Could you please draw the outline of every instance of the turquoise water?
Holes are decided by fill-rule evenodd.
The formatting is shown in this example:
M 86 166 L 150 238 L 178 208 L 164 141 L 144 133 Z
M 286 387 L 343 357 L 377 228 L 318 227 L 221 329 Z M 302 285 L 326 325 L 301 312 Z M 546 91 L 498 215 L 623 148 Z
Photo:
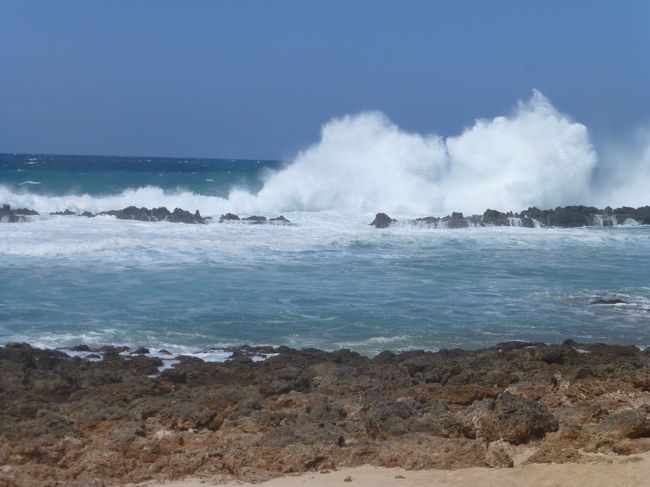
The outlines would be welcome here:
M 278 170 L 280 163 L 250 161 L 164 160 L 0 155 L 0 202 L 34 207 L 44 215 L 28 223 L 0 225 L 0 342 L 23 340 L 47 346 L 66 346 L 78 343 L 145 345 L 187 351 L 244 343 L 318 347 L 328 349 L 347 347 L 369 354 L 386 349 L 477 347 L 512 339 L 554 342 L 570 339 L 650 345 L 650 227 L 555 229 L 491 228 L 439 230 L 400 225 L 381 231 L 368 226 L 373 214 L 334 211 L 283 211 L 295 226 L 245 225 L 211 223 L 203 226 L 114 220 L 110 217 L 86 218 L 45 215 L 69 207 L 79 210 L 116 209 L 131 203 L 149 207 L 163 203 L 214 216 L 232 209 L 233 200 L 224 200 L 235 186 L 254 193 L 263 187 L 268 171 Z M 624 299 L 628 305 L 600 306 L 590 303 L 599 297 Z

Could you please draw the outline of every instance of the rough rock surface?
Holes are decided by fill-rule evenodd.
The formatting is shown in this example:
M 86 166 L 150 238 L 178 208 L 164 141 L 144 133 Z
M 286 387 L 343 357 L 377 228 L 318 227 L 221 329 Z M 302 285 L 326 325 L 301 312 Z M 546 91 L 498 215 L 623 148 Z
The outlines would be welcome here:
M 650 352 L 627 346 L 577 343 L 569 340 L 560 345 L 509 342 L 475 352 L 459 350 L 384 352 L 370 359 L 345 349 L 334 352 L 265 347 L 231 348 L 232 358 L 225 363 L 207 363 L 193 357 L 175 357 L 178 363 L 160 373 L 161 358 L 109 346 L 96 349 L 80 344 L 77 351 L 101 354 L 101 360 L 71 358 L 59 351 L 37 349 L 23 343 L 0 347 L 0 486 L 107 485 L 191 475 L 231 475 L 244 480 L 258 480 L 288 473 L 368 464 L 416 469 L 479 466 L 508 467 L 521 451 L 528 452 L 527 462 L 586 462 L 594 453 L 632 454 L 650 450 Z M 263 361 L 251 360 L 257 353 L 270 355 Z

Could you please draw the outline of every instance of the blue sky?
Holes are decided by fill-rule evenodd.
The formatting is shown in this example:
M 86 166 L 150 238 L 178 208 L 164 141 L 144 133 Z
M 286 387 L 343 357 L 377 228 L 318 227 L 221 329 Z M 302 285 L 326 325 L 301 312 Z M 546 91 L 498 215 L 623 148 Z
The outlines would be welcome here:
M 476 119 L 507 113 L 520 98 L 528 98 L 533 88 L 541 90 L 559 110 L 586 124 L 594 137 L 614 137 L 650 123 L 650 1 L 477 1 L 355 0 L 300 1 L 264 0 L 203 1 L 163 0 L 0 0 L 0 152 L 29 152 L 252 158 L 288 158 L 318 139 L 320 126 L 332 117 L 370 109 L 382 110 L 403 129 L 453 136 Z

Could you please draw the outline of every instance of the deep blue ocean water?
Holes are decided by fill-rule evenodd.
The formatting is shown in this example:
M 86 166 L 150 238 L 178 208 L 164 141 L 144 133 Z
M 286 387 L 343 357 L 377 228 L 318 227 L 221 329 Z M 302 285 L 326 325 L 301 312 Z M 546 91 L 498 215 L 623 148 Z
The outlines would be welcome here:
M 386 349 L 481 347 L 505 340 L 561 341 L 567 339 L 650 345 L 650 226 L 565 229 L 477 228 L 450 230 L 397 225 L 382 231 L 369 226 L 373 213 L 279 209 L 296 225 L 286 226 L 227 224 L 189 225 L 47 215 L 51 210 L 99 211 L 129 206 L 177 206 L 217 218 L 224 211 L 241 212 L 232 191 L 255 195 L 283 164 L 271 161 L 252 161 L 21 155 L 0 155 L 0 203 L 36 208 L 43 215 L 21 224 L 0 224 L 0 342 L 20 340 L 59 348 L 79 343 L 143 345 L 181 351 L 193 351 L 244 343 L 332 349 L 346 347 L 370 354 Z M 590 303 L 597 298 L 624 298 L 626 305 L 600 306 Z M 264 216 L 278 216 L 274 206 Z

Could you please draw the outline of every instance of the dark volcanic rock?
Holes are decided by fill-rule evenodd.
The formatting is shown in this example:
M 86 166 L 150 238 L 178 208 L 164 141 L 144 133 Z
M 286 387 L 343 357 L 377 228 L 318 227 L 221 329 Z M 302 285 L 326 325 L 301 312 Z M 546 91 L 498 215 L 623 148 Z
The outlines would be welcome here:
M 441 220 L 447 222 L 447 228 L 454 229 L 461 228 L 465 228 L 470 226 L 469 222 L 464 218 L 463 213 L 457 212 L 452 212 L 451 216 L 445 217 Z
M 192 224 L 203 224 L 207 223 L 206 219 L 201 216 L 198 210 L 193 214 L 191 212 L 177 208 L 172 213 L 165 207 L 149 209 L 144 207 L 138 208 L 134 206 L 130 206 L 121 210 L 114 210 L 100 213 L 100 215 L 109 215 L 114 216 L 118 219 L 145 221 L 153 222 L 164 221 L 185 223 Z
M 486 225 L 505 226 L 509 226 L 510 222 L 507 214 L 494 210 L 488 209 L 483 213 L 482 220 Z
M 28 221 L 30 216 L 39 216 L 38 212 L 30 209 L 22 208 L 18 208 L 12 209 L 9 205 L 5 204 L 0 207 L 0 222 L 9 223 L 15 223 Z
M 377 213 L 374 220 L 369 224 L 378 228 L 387 228 L 393 223 L 398 221 L 393 219 L 384 213 Z
M 613 215 L 615 216 L 619 224 L 623 224 L 627 219 L 632 220 L 642 224 L 646 225 L 650 224 L 650 206 L 644 206 L 636 209 L 628 207 L 623 207 L 612 210 Z
M 227 214 L 222 214 L 220 217 L 219 222 L 230 221 L 239 221 L 240 219 L 241 218 L 237 215 L 232 213 L 225 213 Z
M 188 211 L 177 208 L 175 208 L 173 212 L 166 219 L 166 221 L 178 223 L 195 224 L 204 224 L 208 222 L 200 215 L 198 210 L 193 214 Z

